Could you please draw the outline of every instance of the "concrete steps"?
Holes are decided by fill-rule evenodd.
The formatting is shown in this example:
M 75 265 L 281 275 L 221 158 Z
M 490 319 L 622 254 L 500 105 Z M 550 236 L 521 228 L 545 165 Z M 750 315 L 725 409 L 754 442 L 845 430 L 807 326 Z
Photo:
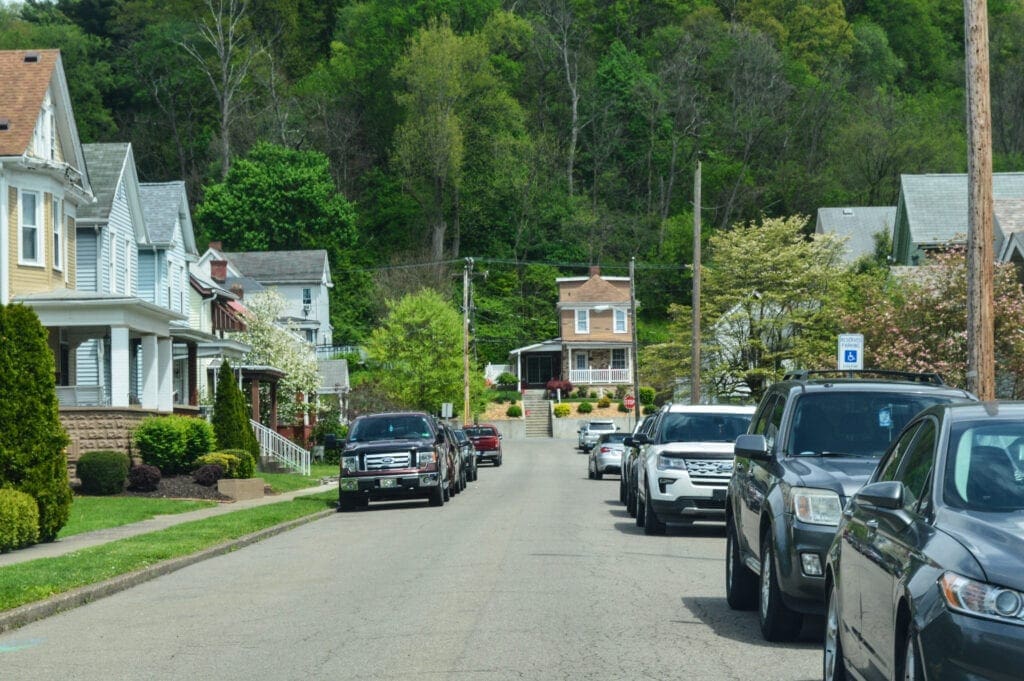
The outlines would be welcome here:
M 524 391 L 523 398 L 523 406 L 525 418 L 525 433 L 527 438 L 548 438 L 552 437 L 551 410 L 550 401 L 545 398 L 545 391 L 541 390 Z

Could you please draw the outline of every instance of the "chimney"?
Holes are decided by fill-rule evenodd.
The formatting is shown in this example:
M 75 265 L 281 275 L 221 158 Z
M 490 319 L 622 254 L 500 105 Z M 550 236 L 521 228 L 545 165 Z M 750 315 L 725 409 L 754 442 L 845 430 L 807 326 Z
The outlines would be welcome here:
M 601 269 L 599 265 L 591 265 L 589 269 L 589 273 L 591 277 L 598 276 L 598 278 L 601 274 Z
M 240 301 L 244 298 L 244 289 L 242 285 L 237 282 L 230 287 L 230 291 L 237 296 Z
M 222 241 L 210 241 L 208 247 L 213 250 L 222 251 Z
M 224 283 L 227 276 L 227 260 L 210 260 L 210 268 L 211 278 L 218 283 Z

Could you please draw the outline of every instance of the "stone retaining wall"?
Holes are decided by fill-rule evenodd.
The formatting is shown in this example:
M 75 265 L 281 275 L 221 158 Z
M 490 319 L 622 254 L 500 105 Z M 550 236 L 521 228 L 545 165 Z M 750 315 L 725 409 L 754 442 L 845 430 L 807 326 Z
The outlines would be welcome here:
M 131 433 L 142 420 L 158 413 L 134 408 L 104 408 L 71 407 L 60 409 L 60 420 L 71 440 L 67 450 L 69 465 L 76 463 L 80 455 L 88 451 L 103 450 L 118 451 L 130 454 L 135 451 L 131 441 Z

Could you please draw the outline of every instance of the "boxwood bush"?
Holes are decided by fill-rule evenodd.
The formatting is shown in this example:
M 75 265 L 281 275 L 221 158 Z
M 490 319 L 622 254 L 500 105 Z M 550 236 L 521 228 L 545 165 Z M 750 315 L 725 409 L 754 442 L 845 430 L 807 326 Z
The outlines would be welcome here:
M 213 427 L 204 420 L 192 417 L 176 415 L 150 417 L 143 420 L 134 432 L 134 439 L 142 460 L 147 464 L 158 467 L 166 475 L 186 473 L 194 469 L 196 459 L 212 450 L 215 445 Z
M 554 405 L 553 410 L 554 416 L 557 418 L 564 418 L 570 414 L 571 408 L 569 404 L 564 403 L 561 403 Z
M 511 404 L 506 411 L 506 415 L 511 418 L 517 418 L 522 416 L 522 410 L 520 406 L 515 404 Z
M 223 477 L 232 478 L 252 478 L 255 473 L 255 463 L 248 451 L 239 449 L 232 449 L 212 452 L 201 457 L 194 463 L 198 466 L 217 464 L 223 469 Z
M 39 511 L 37 502 L 31 495 L 12 489 L 0 489 L 0 554 L 37 543 L 39 539 Z
M 587 401 L 582 401 L 577 406 L 577 412 L 583 414 L 587 414 L 593 412 L 593 405 Z
M 598 400 L 597 405 L 601 408 L 606 408 L 611 406 L 611 399 L 607 396 L 601 396 Z
M 109 495 L 123 492 L 129 469 L 129 460 L 127 455 L 121 452 L 113 451 L 92 451 L 82 454 L 78 461 L 76 468 L 78 477 L 81 481 L 81 492 L 90 495 Z

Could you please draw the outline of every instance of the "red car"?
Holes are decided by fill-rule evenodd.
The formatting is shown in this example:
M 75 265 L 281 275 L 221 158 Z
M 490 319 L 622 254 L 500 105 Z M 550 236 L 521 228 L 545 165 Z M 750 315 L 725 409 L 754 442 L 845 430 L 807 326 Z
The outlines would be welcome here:
M 472 442 L 475 450 L 477 464 L 488 459 L 496 466 L 502 465 L 501 434 L 495 426 L 488 424 L 477 424 L 464 426 L 465 432 Z

